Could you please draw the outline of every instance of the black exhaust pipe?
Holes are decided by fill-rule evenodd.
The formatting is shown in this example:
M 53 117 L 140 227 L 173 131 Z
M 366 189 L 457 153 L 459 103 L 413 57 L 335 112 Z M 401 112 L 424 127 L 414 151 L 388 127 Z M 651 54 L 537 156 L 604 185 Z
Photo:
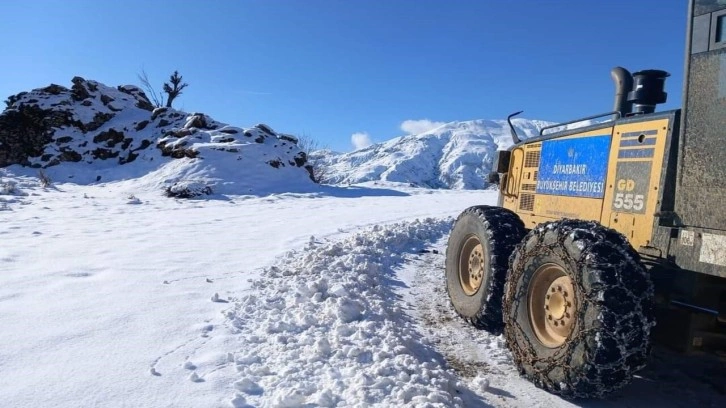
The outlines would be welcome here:
M 629 71 L 621 67 L 616 67 L 611 70 L 611 76 L 615 84 L 616 90 L 613 111 L 616 112 L 620 112 L 620 117 L 624 117 L 631 112 L 632 104 L 628 98 L 629 94 L 633 89 L 633 77 Z M 617 115 L 614 115 L 613 120 L 618 119 Z
M 632 104 L 632 114 L 644 114 L 653 113 L 657 104 L 666 103 L 668 93 L 664 92 L 665 86 L 665 79 L 671 74 L 662 70 L 643 70 L 633 74 L 633 88 L 628 94 L 627 100 Z

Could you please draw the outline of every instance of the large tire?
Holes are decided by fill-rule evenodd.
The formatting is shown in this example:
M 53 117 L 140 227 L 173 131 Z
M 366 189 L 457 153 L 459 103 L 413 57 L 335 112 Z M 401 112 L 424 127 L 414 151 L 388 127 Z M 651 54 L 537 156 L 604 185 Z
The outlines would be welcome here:
M 543 224 L 532 230 L 515 249 L 510 260 L 510 276 L 505 288 L 504 303 L 505 338 L 520 373 L 539 387 L 567 398 L 594 398 L 601 397 L 628 384 L 636 372 L 645 366 L 650 350 L 650 330 L 654 326 L 653 303 L 653 285 L 637 254 L 624 236 L 597 223 L 575 220 L 563 220 Z
M 501 207 L 475 206 L 466 209 L 458 217 L 450 234 L 446 252 L 446 288 L 453 307 L 457 314 L 472 325 L 495 334 L 501 334 L 503 329 L 502 310 L 502 300 L 504 284 L 507 274 L 509 257 L 515 246 L 526 233 L 523 223 L 515 213 Z

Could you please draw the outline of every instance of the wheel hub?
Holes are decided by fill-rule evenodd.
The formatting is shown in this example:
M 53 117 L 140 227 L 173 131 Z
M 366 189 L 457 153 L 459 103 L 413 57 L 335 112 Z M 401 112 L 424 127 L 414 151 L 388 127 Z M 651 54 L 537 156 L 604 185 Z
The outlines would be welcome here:
M 528 297 L 530 321 L 535 334 L 542 344 L 552 348 L 560 346 L 566 341 L 571 332 L 575 321 L 576 311 L 574 292 L 574 286 L 571 279 L 559 265 L 547 264 L 539 268 L 532 278 Z
M 487 263 L 484 254 L 484 248 L 480 241 L 474 235 L 465 241 L 459 256 L 460 261 L 459 266 L 459 278 L 462 289 L 466 295 L 470 296 L 475 294 L 480 288 L 485 277 Z

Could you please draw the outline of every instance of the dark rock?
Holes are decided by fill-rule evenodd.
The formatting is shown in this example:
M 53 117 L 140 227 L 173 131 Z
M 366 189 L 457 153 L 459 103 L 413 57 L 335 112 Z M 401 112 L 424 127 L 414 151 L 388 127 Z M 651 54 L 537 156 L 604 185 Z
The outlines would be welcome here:
M 311 180 L 316 183 L 318 183 L 318 182 L 315 177 L 314 172 L 313 166 L 308 164 L 309 165 L 305 165 L 304 167 L 307 171 Z
M 83 100 L 85 101 L 81 102 L 81 105 L 88 107 L 93 105 L 93 101 L 89 100 Z
M 297 167 L 300 167 L 304 166 L 307 162 L 307 157 L 306 153 L 301 151 L 302 152 L 300 152 L 294 156 L 293 160 L 294 160 Z
M 176 159 L 183 158 L 195 158 L 198 156 L 199 152 L 190 148 L 185 150 L 184 147 L 185 143 L 181 144 L 171 145 L 166 144 L 166 142 L 162 141 L 157 144 L 157 148 L 161 149 L 162 156 L 169 156 Z
M 218 130 L 220 132 L 228 134 L 236 134 L 240 132 L 236 129 L 232 128 L 223 128 Z
M 261 135 L 259 135 L 254 141 L 257 143 L 264 143 L 265 138 Z
M 296 144 L 298 143 L 298 138 L 294 136 L 286 134 L 278 134 L 278 137 L 279 139 L 289 141 Z
M 105 159 L 114 158 L 118 156 L 119 156 L 119 151 L 115 151 L 108 149 L 102 148 L 98 148 L 91 152 L 91 155 L 92 153 L 94 159 L 107 160 Z
M 61 152 L 61 153 L 58 157 L 60 161 L 65 162 L 78 162 L 82 160 L 82 155 L 77 152 L 69 149 Z
M 195 114 L 192 116 L 190 116 L 184 126 L 185 129 L 196 128 L 200 128 L 202 129 L 207 128 L 207 124 L 204 115 L 200 114 Z
M 153 110 L 151 118 L 152 121 L 156 119 L 158 116 L 163 114 L 167 112 L 169 108 L 165 107 L 158 107 Z
M 163 127 L 167 126 L 171 124 L 168 120 L 164 119 L 161 119 L 157 125 L 157 127 Z
M 133 141 L 133 139 L 131 138 L 125 138 L 122 143 L 121 148 L 124 150 L 128 149 L 128 148 Z
M 48 161 L 53 157 L 53 154 L 43 154 L 41 157 L 41 161 L 47 162 Z
M 258 124 L 254 126 L 254 127 L 271 136 L 276 136 L 276 133 L 268 126 L 264 124 Z
M 60 85 L 54 84 L 52 84 L 42 89 L 40 89 L 44 92 L 54 95 L 58 95 L 65 92 L 71 91 L 67 88 Z
M 137 131 L 139 131 L 145 128 L 150 122 L 148 120 L 144 120 L 136 124 L 135 129 Z
M 135 106 L 141 109 L 151 111 L 154 109 L 154 105 L 153 105 L 147 100 L 146 100 L 141 99 L 136 102 Z
M 133 152 L 129 152 L 127 157 L 124 158 L 124 157 L 119 158 L 119 164 L 126 164 L 134 161 L 138 156 L 138 154 Z
M 0 167 L 5 167 L 14 164 L 29 165 L 28 157 L 38 157 L 43 153 L 46 145 L 52 141 L 53 130 L 50 123 L 46 120 L 47 112 L 34 105 L 22 105 L 17 109 L 9 109 L 0 114 Z
M 154 111 L 154 105 L 150 101 L 143 91 L 139 88 L 135 86 L 131 85 L 126 85 L 117 87 L 118 90 L 134 97 L 137 101 L 135 105 L 138 108 L 150 111 Z
M 17 94 L 9 96 L 6 101 L 7 105 L 8 108 L 13 107 L 22 97 L 28 93 L 29 92 L 21 92 Z M 39 101 L 36 99 L 32 99 L 33 102 L 27 101 L 27 103 L 36 103 Z
M 178 138 L 191 135 L 195 133 L 197 129 L 191 128 L 193 129 L 186 128 L 182 128 L 184 129 L 175 129 L 170 132 L 171 135 Z
M 64 136 L 55 139 L 56 144 L 58 144 L 58 145 L 67 143 L 73 140 L 71 136 Z
M 90 95 L 84 84 L 86 81 L 82 77 L 76 76 L 72 80 L 73 85 L 71 89 L 71 96 L 74 100 L 79 101 L 85 100 L 90 97 Z
M 41 110 L 44 116 L 43 120 L 48 126 L 53 127 L 77 127 L 82 128 L 83 124 L 76 120 L 74 120 L 71 112 L 63 111 L 55 111 L 50 109 L 48 110 Z
M 252 137 L 252 133 L 251 132 L 247 130 L 246 132 L 245 130 L 243 134 L 247 137 Z
M 216 141 L 219 143 L 229 143 L 234 142 L 237 140 L 234 138 L 229 137 L 231 138 L 223 138 Z
M 211 187 L 204 185 L 200 183 L 192 183 L 178 182 L 173 185 L 165 189 L 165 193 L 167 197 L 184 198 L 191 198 L 198 197 L 204 195 L 209 195 L 213 193 Z
M 89 131 L 94 131 L 101 127 L 104 124 L 114 117 L 114 114 L 111 113 L 97 112 L 91 122 L 87 124 L 84 124 L 84 130 Z
M 277 159 L 273 160 L 271 160 L 266 163 L 268 164 L 274 168 L 284 167 L 284 163 Z
M 107 105 L 111 102 L 115 100 L 115 99 L 107 95 L 103 94 L 102 93 L 100 100 L 101 98 L 101 102 L 105 105 Z
M 145 139 L 141 141 L 141 144 L 139 148 L 135 149 L 136 150 L 141 150 L 145 149 L 151 145 L 152 143 L 152 142 L 146 139 Z
M 115 129 L 110 129 L 107 131 L 101 132 L 93 138 L 94 143 L 101 143 L 105 142 L 108 147 L 112 147 L 121 142 L 125 139 L 123 132 L 116 131 Z

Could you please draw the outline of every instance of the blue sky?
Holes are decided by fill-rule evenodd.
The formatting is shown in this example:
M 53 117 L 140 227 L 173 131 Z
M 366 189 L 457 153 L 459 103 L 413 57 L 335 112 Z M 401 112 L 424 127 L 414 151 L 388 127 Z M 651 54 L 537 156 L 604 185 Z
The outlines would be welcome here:
M 686 19 L 686 1 L 678 0 L 519 0 L 394 0 L 390 1 L 276 0 L 210 0 L 202 2 L 161 0 L 38 0 L 0 3 L 0 98 L 53 83 L 69 86 L 71 78 L 77 75 L 111 85 L 138 84 L 137 74 L 144 68 L 158 88 L 176 68 L 190 85 L 173 105 L 184 110 L 203 112 L 221 121 L 244 127 L 263 122 L 280 132 L 303 134 L 334 150 L 351 151 L 353 134 L 377 143 L 407 133 L 403 129 L 425 126 L 420 120 L 439 122 L 478 119 L 502 119 L 515 110 L 524 110 L 523 118 L 561 121 L 611 110 L 614 90 L 608 71 L 619 64 L 633 71 L 652 68 L 664 69 L 673 75 L 666 82 L 669 101 L 661 110 L 680 106 Z

